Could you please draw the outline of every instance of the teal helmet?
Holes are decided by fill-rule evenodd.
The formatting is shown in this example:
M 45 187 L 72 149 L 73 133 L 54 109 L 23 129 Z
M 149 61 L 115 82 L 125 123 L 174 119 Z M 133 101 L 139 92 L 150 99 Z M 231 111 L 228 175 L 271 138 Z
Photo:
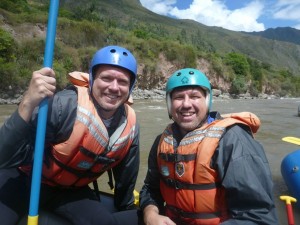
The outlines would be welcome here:
M 118 46 L 106 46 L 95 53 L 91 62 L 89 74 L 89 79 L 90 85 L 89 83 L 90 91 L 91 91 L 94 80 L 96 69 L 98 66 L 103 65 L 110 65 L 119 67 L 125 69 L 129 71 L 131 75 L 130 89 L 129 94 L 131 93 L 133 89 L 136 82 L 137 76 L 137 62 L 135 58 L 132 53 L 128 50 L 122 47 Z
M 180 70 L 179 70 L 172 74 L 169 78 L 166 85 L 166 96 L 167 106 L 169 115 L 170 117 L 171 101 L 171 92 L 175 89 L 180 87 L 189 86 L 197 86 L 202 88 L 206 93 L 206 104 L 209 112 L 211 108 L 212 102 L 212 91 L 210 83 L 208 79 L 205 75 L 205 74 L 200 71 L 196 69 L 190 68 L 185 68 Z

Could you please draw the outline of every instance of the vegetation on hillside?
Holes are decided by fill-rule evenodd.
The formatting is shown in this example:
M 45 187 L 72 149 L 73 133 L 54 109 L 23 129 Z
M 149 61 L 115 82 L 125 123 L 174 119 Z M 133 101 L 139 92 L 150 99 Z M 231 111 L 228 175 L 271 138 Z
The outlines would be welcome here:
M 214 40 L 201 25 L 191 31 L 187 24 L 195 24 L 188 20 L 184 27 L 180 21 L 174 20 L 172 25 L 169 19 L 160 24 L 157 15 L 148 13 L 153 20 L 150 24 L 149 20 L 139 20 L 139 14 L 145 13 L 135 0 L 119 1 L 114 0 L 108 1 L 74 1 L 66 0 L 61 2 L 57 31 L 54 62 L 53 66 L 57 75 L 59 88 L 64 87 L 68 82 L 66 76 L 68 72 L 77 70 L 87 72 L 91 56 L 97 49 L 106 45 L 121 45 L 131 50 L 137 57 L 139 64 L 143 64 L 143 77 L 139 73 L 137 87 L 144 89 L 150 89 L 160 87 L 165 80 L 158 68 L 159 58 L 161 54 L 177 68 L 188 67 L 196 67 L 199 59 L 204 59 L 210 63 L 210 71 L 231 84 L 230 90 L 223 90 L 235 94 L 250 92 L 254 97 L 260 93 L 275 94 L 282 96 L 300 96 L 300 77 L 294 65 L 285 67 L 270 63 L 273 56 L 264 56 L 260 58 L 253 57 L 250 52 L 260 52 L 261 42 L 256 49 L 237 39 L 235 46 L 241 45 L 241 49 L 248 49 L 248 53 L 243 53 L 236 48 L 230 47 L 228 43 L 220 46 L 220 42 Z M 3 19 L 0 22 L 0 91 L 5 92 L 19 90 L 24 90 L 29 81 L 32 71 L 40 68 L 43 63 L 45 40 L 40 35 L 19 38 L 8 29 L 4 29 L 4 24 L 16 28 L 23 24 L 47 24 L 48 1 L 10 0 L 0 0 L 0 15 Z M 227 39 L 223 29 L 213 29 L 213 33 L 222 32 L 219 36 L 214 36 L 216 40 Z M 128 14 L 128 9 L 138 7 L 136 16 Z M 117 14 L 114 8 L 120 8 L 124 11 L 124 15 Z M 291 49 L 290 54 L 296 54 Z M 217 83 L 214 88 L 219 88 Z M 264 57 L 268 59 L 260 60 Z

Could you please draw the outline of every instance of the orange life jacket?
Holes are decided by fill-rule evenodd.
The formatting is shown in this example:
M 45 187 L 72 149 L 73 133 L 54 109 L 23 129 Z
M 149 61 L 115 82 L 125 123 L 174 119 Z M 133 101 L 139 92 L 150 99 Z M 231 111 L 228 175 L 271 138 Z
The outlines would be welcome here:
M 260 125 L 259 119 L 253 113 L 243 112 L 244 113 L 227 114 L 225 119 L 216 120 L 211 123 L 186 134 L 174 150 L 174 144 L 173 133 L 170 125 L 166 128 L 161 137 L 158 149 L 158 165 L 161 176 L 160 187 L 161 192 L 166 204 L 166 214 L 178 224 L 213 225 L 219 224 L 229 218 L 225 196 L 226 192 L 222 187 L 216 170 L 210 167 L 211 159 L 226 128 L 234 124 L 241 124 L 249 126 L 253 133 L 257 131 Z
M 117 165 L 126 155 L 131 145 L 135 133 L 136 117 L 134 110 L 129 105 L 125 104 L 125 109 L 127 118 L 116 130 L 110 138 L 106 128 L 97 112 L 89 93 L 88 87 L 82 83 L 80 87 L 76 85 L 78 92 L 78 100 L 77 113 L 72 132 L 68 140 L 51 146 L 51 154 L 48 154 L 47 161 L 43 162 L 42 182 L 50 185 L 69 186 L 83 186 L 88 184 L 97 179 L 101 174 Z

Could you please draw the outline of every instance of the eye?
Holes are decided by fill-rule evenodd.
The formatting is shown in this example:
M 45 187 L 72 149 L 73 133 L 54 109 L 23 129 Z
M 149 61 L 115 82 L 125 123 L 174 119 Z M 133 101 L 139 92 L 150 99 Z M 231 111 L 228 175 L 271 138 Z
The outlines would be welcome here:
M 110 82 L 113 80 L 111 78 L 107 76 L 102 76 L 104 77 L 100 77 L 101 80 L 105 82 Z
M 129 81 L 127 80 L 120 80 L 118 81 L 119 85 L 124 86 L 129 86 Z
M 193 99 L 198 99 L 202 98 L 202 96 L 198 94 L 195 94 L 190 97 Z
M 180 100 L 185 99 L 183 97 L 179 96 L 175 97 L 174 96 L 174 100 Z
M 178 94 L 173 94 L 172 97 L 173 100 L 180 100 L 184 99 L 184 95 Z

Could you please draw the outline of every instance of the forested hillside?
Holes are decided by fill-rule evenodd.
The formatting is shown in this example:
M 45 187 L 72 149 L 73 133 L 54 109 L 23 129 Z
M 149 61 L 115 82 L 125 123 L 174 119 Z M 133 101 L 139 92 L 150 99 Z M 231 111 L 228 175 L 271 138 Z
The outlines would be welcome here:
M 136 55 L 139 64 L 137 88 L 144 89 L 162 88 L 167 77 L 176 70 L 183 67 L 196 67 L 204 71 L 211 80 L 213 87 L 232 94 L 238 94 L 248 92 L 255 97 L 258 93 L 274 94 L 281 96 L 300 96 L 300 45 L 227 30 L 215 27 L 208 27 L 190 20 L 177 20 L 155 14 L 142 7 L 138 0 L 61 0 L 60 5 L 55 51 L 54 66 L 60 88 L 64 87 L 68 82 L 66 78 L 67 73 L 76 70 L 88 72 L 90 58 L 96 50 L 106 45 L 121 45 L 129 49 Z M 14 93 L 25 89 L 31 76 L 32 71 L 42 67 L 49 1 L 41 0 L 0 0 L 0 92 Z

